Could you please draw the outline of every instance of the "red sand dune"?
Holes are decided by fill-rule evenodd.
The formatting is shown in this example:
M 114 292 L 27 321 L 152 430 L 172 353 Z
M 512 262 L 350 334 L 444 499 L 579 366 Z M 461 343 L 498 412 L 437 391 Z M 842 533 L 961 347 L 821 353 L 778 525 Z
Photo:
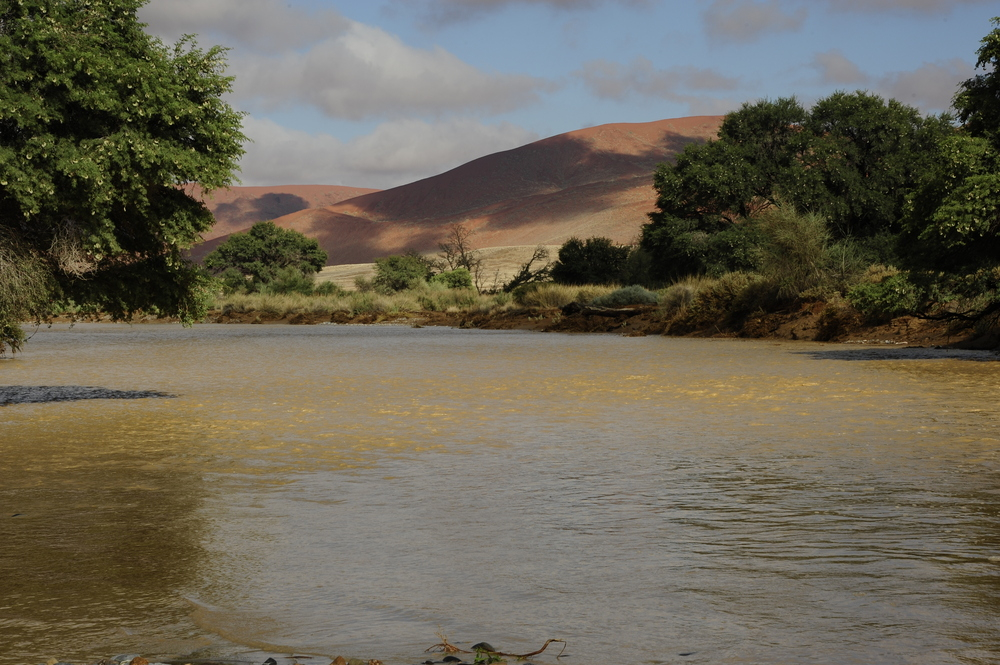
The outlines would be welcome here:
M 388 190 L 367 193 L 319 208 L 304 208 L 274 220 L 276 224 L 316 237 L 329 255 L 328 264 L 362 263 L 409 249 L 425 252 L 435 250 L 452 224 L 461 223 L 474 230 L 473 246 L 479 248 L 516 245 L 560 244 L 571 237 L 606 236 L 619 243 L 633 242 L 656 203 L 651 178 L 657 164 L 671 159 L 689 143 L 715 138 L 722 116 L 703 116 L 644 123 L 603 125 L 551 137 L 515 149 L 485 156 L 442 174 Z M 215 240 L 196 247 L 191 254 L 199 259 L 225 239 L 214 233 Z
M 205 197 L 196 185 L 188 191 L 196 198 L 202 199 L 215 216 L 216 224 L 203 237 L 208 240 L 243 230 L 260 221 L 273 220 L 304 209 L 325 207 L 352 198 L 379 190 L 354 187 L 323 185 L 286 185 L 278 186 L 234 187 L 224 190 L 217 190 Z

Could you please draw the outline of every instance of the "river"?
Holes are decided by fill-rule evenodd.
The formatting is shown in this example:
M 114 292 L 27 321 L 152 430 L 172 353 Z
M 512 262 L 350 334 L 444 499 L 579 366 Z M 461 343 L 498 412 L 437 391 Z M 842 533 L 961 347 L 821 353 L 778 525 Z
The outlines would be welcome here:
M 550 638 L 566 639 L 566 657 L 557 661 L 558 643 L 531 662 L 579 665 L 685 663 L 1000 663 L 1000 362 L 987 353 L 756 341 L 574 335 L 391 326 L 143 325 L 86 324 L 38 329 L 21 354 L 0 366 L 0 426 L 0 664 L 92 661 L 119 653 L 260 661 L 271 655 L 375 658 L 389 665 L 422 662 L 440 634 L 461 647 L 483 640 L 506 652 L 529 653 Z

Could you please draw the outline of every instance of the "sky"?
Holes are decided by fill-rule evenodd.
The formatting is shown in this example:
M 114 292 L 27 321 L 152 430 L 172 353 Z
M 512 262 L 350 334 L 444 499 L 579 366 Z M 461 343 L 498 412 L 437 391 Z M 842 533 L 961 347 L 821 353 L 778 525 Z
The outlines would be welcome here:
M 975 74 L 976 49 L 1000 12 L 1000 0 L 152 0 L 138 13 L 150 33 L 171 44 L 185 34 L 195 34 L 199 45 L 229 47 L 227 73 L 236 79 L 228 102 L 244 113 L 244 132 L 249 138 L 239 177 L 243 185 L 327 184 L 384 189 L 439 174 L 473 159 L 547 137 L 605 123 L 637 123 L 697 115 L 721 115 L 755 100 L 794 96 L 807 106 L 838 90 L 864 90 L 907 103 L 928 114 L 947 111 L 958 84 Z

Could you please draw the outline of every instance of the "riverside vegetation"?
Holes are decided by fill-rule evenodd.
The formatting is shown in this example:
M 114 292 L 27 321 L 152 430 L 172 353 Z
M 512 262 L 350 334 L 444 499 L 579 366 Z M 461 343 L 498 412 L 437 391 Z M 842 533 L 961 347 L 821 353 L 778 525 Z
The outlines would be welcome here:
M 529 263 L 514 281 L 497 290 L 506 296 L 484 296 L 476 253 L 469 249 L 469 234 L 461 227 L 453 228 L 438 264 L 416 254 L 379 259 L 375 280 L 337 306 L 356 310 L 381 307 L 388 314 L 419 310 L 493 314 L 517 307 L 626 319 L 630 312 L 599 311 L 593 307 L 639 307 L 660 332 L 806 336 L 812 339 L 833 339 L 853 328 L 882 326 L 901 316 L 944 323 L 949 334 L 961 328 L 994 344 L 1000 316 L 1000 115 L 994 102 L 1000 91 L 1000 26 L 982 39 L 976 66 L 985 72 L 961 83 L 953 102 L 956 115 L 923 116 L 916 108 L 866 92 L 837 92 L 806 110 L 794 97 L 748 103 L 724 118 L 717 140 L 687 147 L 672 165 L 661 165 L 654 176 L 658 204 L 635 247 L 615 246 L 608 238 L 570 239 L 560 248 L 558 260 L 531 271 Z M 814 320 L 796 330 L 786 319 L 811 316 Z M 364 295 L 373 289 L 396 299 L 378 302 Z M 570 300 L 590 308 L 565 309 Z M 471 325 L 494 324 L 465 317 Z M 448 295 L 434 287 L 451 287 Z
M 241 149 L 240 116 L 221 100 L 231 86 L 220 49 L 199 50 L 187 39 L 170 50 L 144 33 L 134 15 L 142 0 L 66 3 L 42 22 L 47 5 L 39 0 L 27 0 L 9 8 L 0 22 L 0 43 L 13 64 L 4 70 L 0 106 L 0 346 L 17 351 L 24 338 L 21 320 L 101 314 L 115 320 L 131 320 L 136 314 L 192 321 L 250 314 L 317 320 L 441 313 L 460 317 L 462 325 L 508 325 L 511 317 L 548 320 L 547 329 L 565 329 L 564 316 L 604 317 L 614 326 L 638 315 L 649 321 L 643 331 L 790 336 L 832 340 L 853 327 L 886 325 L 901 315 L 971 329 L 980 336 L 994 336 L 1000 319 L 1000 110 L 1000 26 L 985 36 L 977 53 L 979 74 L 959 85 L 952 114 L 925 117 L 912 107 L 862 91 L 835 93 L 806 110 L 794 97 L 748 103 L 725 117 L 716 140 L 686 148 L 672 165 L 662 164 L 653 177 L 658 206 L 634 247 L 617 246 L 605 238 L 569 239 L 553 264 L 541 247 L 513 278 L 502 284 L 488 275 L 463 226 L 452 226 L 436 260 L 413 253 L 378 259 L 374 281 L 359 280 L 356 293 L 313 281 L 327 258 L 315 241 L 265 222 L 234 236 L 205 260 L 207 270 L 184 261 L 181 254 L 211 222 L 210 213 L 178 186 L 196 180 L 208 191 L 229 184 Z M 93 21 L 111 21 L 119 32 L 96 34 L 85 29 Z M 813 317 L 809 325 L 788 328 L 787 318 Z M 74 44 L 73 58 L 56 57 L 64 42 Z M 573 301 L 589 309 L 550 311 Z M 589 322 L 574 329 L 595 330 L 610 327 Z M 54 34 L 80 34 L 70 43 Z

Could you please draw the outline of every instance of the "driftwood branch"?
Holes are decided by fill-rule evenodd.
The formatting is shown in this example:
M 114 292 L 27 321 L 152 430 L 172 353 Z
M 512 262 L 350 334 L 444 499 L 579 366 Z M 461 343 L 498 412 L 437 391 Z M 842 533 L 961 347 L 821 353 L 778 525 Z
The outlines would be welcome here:
M 545 651 L 550 644 L 554 642 L 562 643 L 563 647 L 555 658 L 560 658 L 563 654 L 567 645 L 565 640 L 554 638 L 548 639 L 540 649 L 524 654 L 516 654 L 480 648 L 475 650 L 468 650 L 462 649 L 450 643 L 444 635 L 438 633 L 441 642 L 432 646 L 425 650 L 425 653 L 435 651 L 447 653 L 463 653 L 468 654 L 479 653 L 523 660 L 536 655 L 540 654 Z

